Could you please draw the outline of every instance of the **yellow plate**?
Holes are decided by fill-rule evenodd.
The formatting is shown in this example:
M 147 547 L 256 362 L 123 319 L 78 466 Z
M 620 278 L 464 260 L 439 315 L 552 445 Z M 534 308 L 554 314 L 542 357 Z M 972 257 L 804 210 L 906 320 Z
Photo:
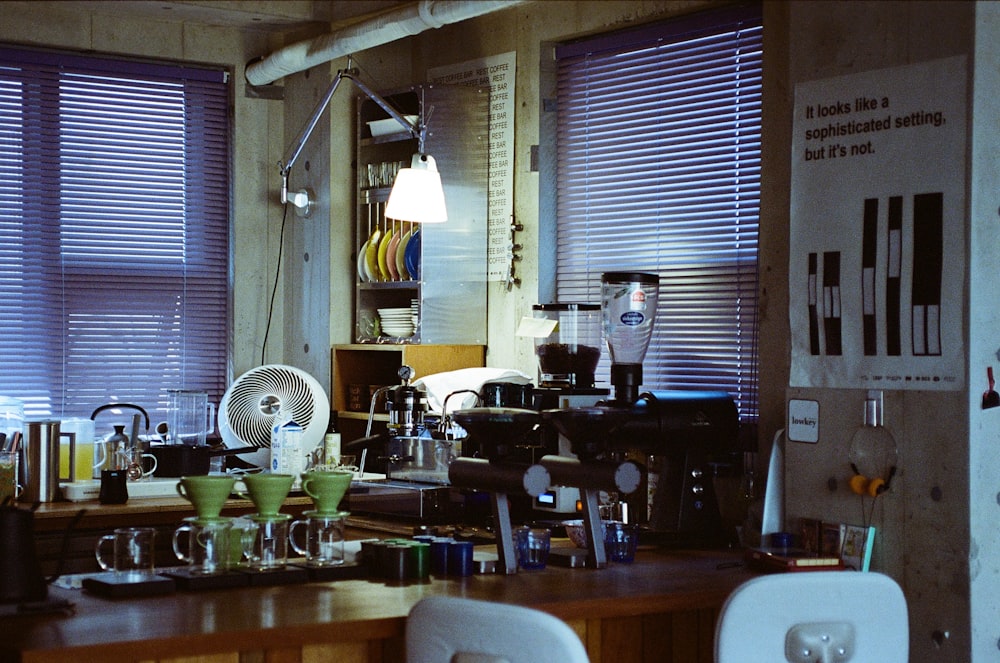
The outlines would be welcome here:
M 390 271 L 388 268 L 387 259 L 388 247 L 394 234 L 391 231 L 384 234 L 381 239 L 378 246 L 378 263 L 380 274 L 380 280 L 387 281 L 391 279 Z
M 381 229 L 375 229 L 369 238 L 366 248 L 366 265 L 369 277 L 373 281 L 378 280 L 378 246 L 381 233 Z
M 405 250 L 411 236 L 411 232 L 407 231 L 402 237 L 397 247 L 395 262 L 396 267 L 400 280 L 410 280 L 410 276 L 405 266 Z

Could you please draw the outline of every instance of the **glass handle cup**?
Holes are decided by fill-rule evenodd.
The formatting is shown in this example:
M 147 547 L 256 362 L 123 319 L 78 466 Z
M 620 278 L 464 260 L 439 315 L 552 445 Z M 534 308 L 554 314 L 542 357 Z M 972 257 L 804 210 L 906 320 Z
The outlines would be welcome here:
M 156 455 L 148 453 L 144 453 L 140 455 L 140 469 L 142 466 L 142 462 L 146 460 L 151 460 L 151 466 L 149 470 L 142 470 L 142 477 L 144 478 L 152 476 L 155 472 L 158 466 L 158 461 Z
M 190 546 L 181 547 L 180 542 L 182 536 L 192 536 L 192 527 L 188 525 L 183 525 L 174 531 L 172 539 L 172 545 L 173 551 L 178 560 L 188 564 L 192 562 L 191 556 L 183 551 L 186 548 L 190 549 Z M 180 487 L 178 484 L 178 491 L 180 492 Z
M 309 551 L 305 548 L 299 546 L 296 540 L 296 531 L 301 527 L 308 527 L 308 521 L 304 520 L 297 520 L 292 522 L 289 528 L 289 543 L 295 552 L 300 555 L 307 557 L 309 557 Z M 308 537 L 308 530 L 307 532 L 307 539 Z
M 95 554 L 96 560 L 101 569 L 105 571 L 111 570 L 114 568 L 112 564 L 108 564 L 104 556 L 104 551 L 108 543 L 114 546 L 116 536 L 113 534 L 103 535 L 99 540 L 95 548 Z
M 92 477 L 94 476 L 94 472 L 98 470 L 105 469 L 105 465 L 107 461 L 107 453 L 104 444 L 100 441 L 96 441 L 93 447 L 95 459 L 92 466 Z

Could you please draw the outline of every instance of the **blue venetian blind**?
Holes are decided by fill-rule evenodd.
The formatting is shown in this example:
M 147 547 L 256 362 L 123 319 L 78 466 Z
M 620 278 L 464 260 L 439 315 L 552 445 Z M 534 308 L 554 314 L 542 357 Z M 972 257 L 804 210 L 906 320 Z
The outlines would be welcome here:
M 96 406 L 113 401 L 132 402 L 151 410 L 164 403 L 166 388 L 205 389 L 217 403 L 226 386 L 229 307 L 229 84 L 224 71 L 0 48 L 0 304 L 2 371 L 0 393 L 24 400 L 28 416 L 88 416 Z
M 706 13 L 622 33 L 606 35 L 558 47 L 557 194 L 557 295 L 560 302 L 599 302 L 602 271 L 642 271 L 660 274 L 660 294 L 653 338 L 643 366 L 645 389 L 722 389 L 734 396 L 743 422 L 757 418 L 757 312 L 761 115 L 762 23 L 759 5 Z M 604 353 L 597 380 L 609 380 L 609 359 Z

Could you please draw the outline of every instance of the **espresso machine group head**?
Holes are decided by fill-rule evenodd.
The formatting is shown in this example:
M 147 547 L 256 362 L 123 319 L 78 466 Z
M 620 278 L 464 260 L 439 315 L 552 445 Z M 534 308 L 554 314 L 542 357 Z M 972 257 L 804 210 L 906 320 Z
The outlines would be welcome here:
M 476 439 L 481 458 L 457 457 L 449 465 L 449 481 L 453 487 L 488 491 L 491 497 L 499 571 L 508 574 L 516 574 L 518 565 L 513 545 L 513 530 L 511 522 L 509 494 L 526 494 L 535 498 L 548 489 L 551 482 L 548 471 L 542 465 L 514 460 L 516 447 L 524 442 L 537 428 L 540 422 L 540 412 L 526 409 L 485 407 L 460 410 L 451 414 L 454 421 L 467 431 L 470 439 Z
M 554 484 L 575 487 L 580 490 L 584 525 L 589 541 L 594 542 L 586 550 L 586 567 L 599 569 L 608 566 L 603 543 L 602 521 L 599 509 L 599 496 L 601 491 L 611 491 L 621 494 L 631 494 L 639 488 L 641 481 L 641 470 L 634 462 L 618 459 L 608 452 L 608 442 L 615 430 L 627 424 L 631 415 L 630 408 L 614 406 L 554 409 L 542 411 L 542 418 L 568 440 L 575 458 L 559 455 L 544 455 L 539 463 L 549 472 Z

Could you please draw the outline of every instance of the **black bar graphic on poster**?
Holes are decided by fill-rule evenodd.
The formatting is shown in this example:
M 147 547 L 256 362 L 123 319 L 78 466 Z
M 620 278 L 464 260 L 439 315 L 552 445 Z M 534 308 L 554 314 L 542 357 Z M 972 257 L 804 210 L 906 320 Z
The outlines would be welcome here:
M 901 356 L 901 282 L 902 220 L 902 196 L 894 196 L 889 198 L 888 209 L 888 243 L 886 289 L 886 311 L 885 315 L 886 345 L 886 353 L 890 356 Z
M 914 195 L 913 226 L 913 259 L 911 327 L 913 352 L 914 356 L 941 356 L 940 317 L 943 270 L 943 194 L 939 192 Z
M 877 328 L 875 286 L 875 274 L 877 263 L 877 236 L 878 214 L 878 199 L 870 198 L 864 201 L 863 216 L 862 251 L 862 299 L 863 345 L 864 355 L 872 356 L 877 354 Z
M 818 272 L 818 253 L 809 253 L 808 258 L 808 290 L 807 294 L 808 300 L 809 329 L 810 351 L 811 355 L 820 355 L 820 350 L 819 321 L 818 304 L 819 295 L 818 290 L 819 285 L 817 280 Z
M 824 330 L 826 350 L 826 355 L 842 355 L 842 348 L 841 308 L 840 293 L 840 252 L 824 252 L 823 261 Z

